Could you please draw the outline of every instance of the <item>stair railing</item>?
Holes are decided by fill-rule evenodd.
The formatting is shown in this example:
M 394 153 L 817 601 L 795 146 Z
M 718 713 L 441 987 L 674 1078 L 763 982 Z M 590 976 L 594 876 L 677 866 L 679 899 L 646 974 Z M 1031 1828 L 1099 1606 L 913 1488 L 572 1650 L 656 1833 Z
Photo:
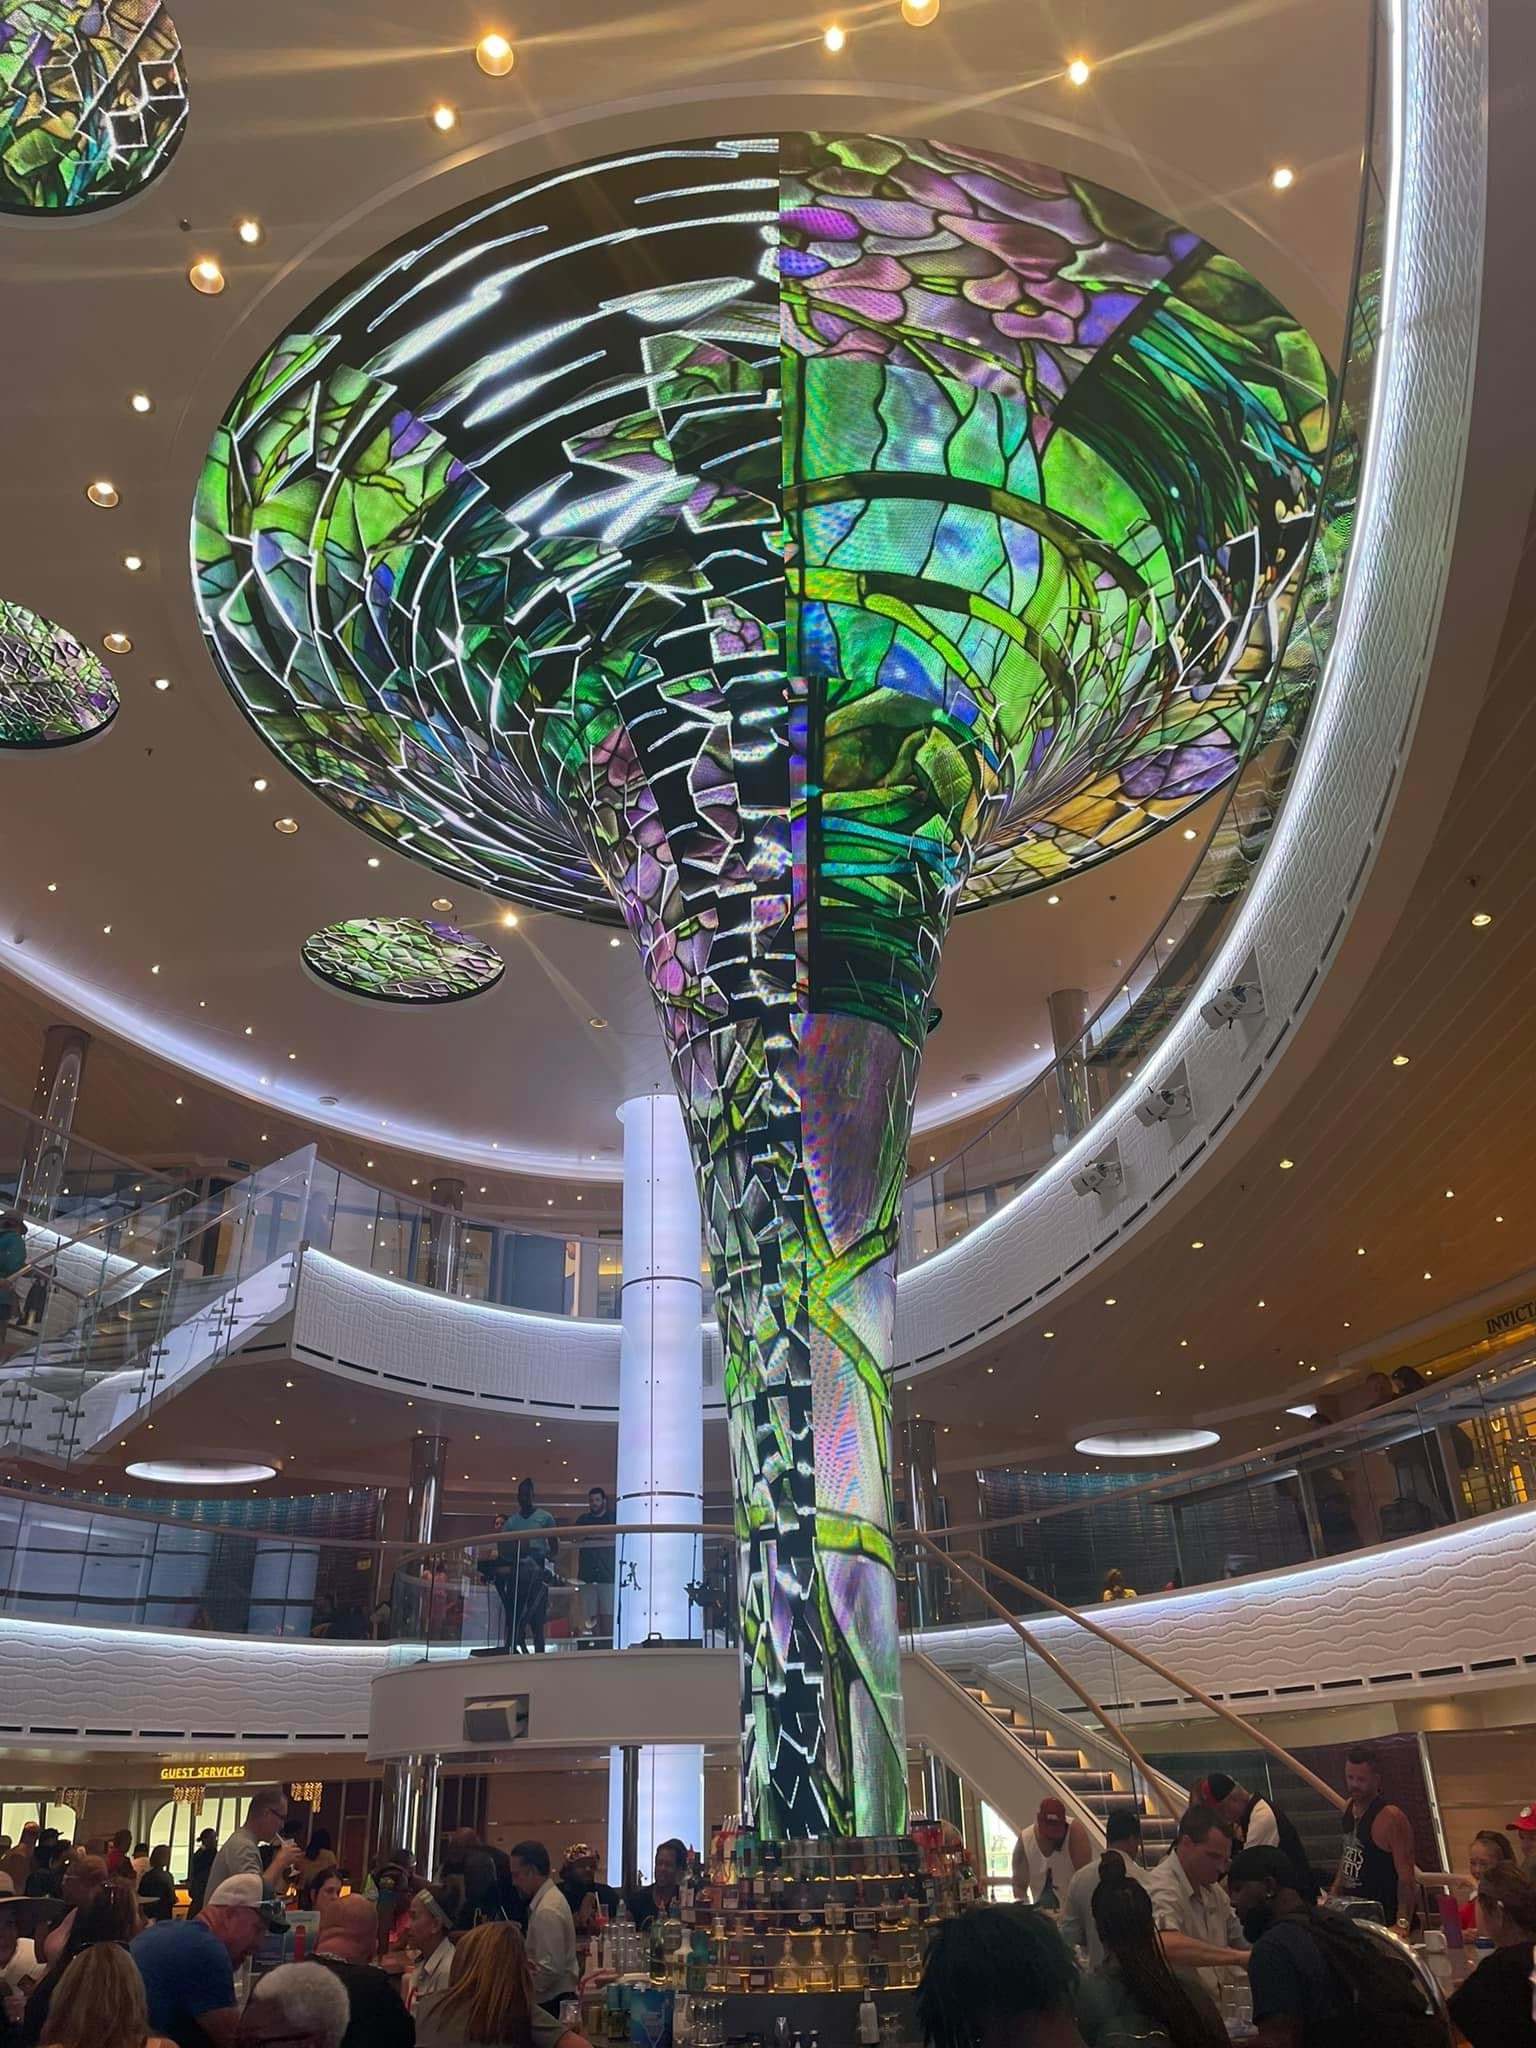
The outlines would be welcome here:
M 971 1553 L 948 1553 L 919 1530 L 903 1531 L 903 1538 L 924 1549 L 961 1579 L 1017 1636 L 1027 1651 L 1035 1654 L 1096 1718 L 1127 1757 L 1134 1783 L 1144 1787 L 1146 1797 L 1157 1804 L 1169 1818 L 1178 1819 L 1178 1810 L 1169 1798 L 1162 1779 L 1116 1721 L 1063 1664 L 986 1586 L 958 1562 L 958 1556 L 975 1556 Z
M 1116 1652 L 1123 1653 L 1239 1731 L 1243 1736 L 1310 1785 L 1339 1812 L 1349 1803 L 1338 1791 L 1251 1722 L 1134 1644 L 971 1549 L 947 1555 L 953 1569 L 955 1556 L 967 1558 L 1047 1608 L 1076 1623 Z M 1002 1614 L 1008 1613 L 1003 1604 L 985 1592 L 987 1603 Z M 1101 1707 L 1092 1709 L 1108 1723 Z M 1073 1682 L 1072 1689 L 1084 1698 L 1080 1688 Z M 1053 1665 L 1061 1676 L 1060 1664 Z

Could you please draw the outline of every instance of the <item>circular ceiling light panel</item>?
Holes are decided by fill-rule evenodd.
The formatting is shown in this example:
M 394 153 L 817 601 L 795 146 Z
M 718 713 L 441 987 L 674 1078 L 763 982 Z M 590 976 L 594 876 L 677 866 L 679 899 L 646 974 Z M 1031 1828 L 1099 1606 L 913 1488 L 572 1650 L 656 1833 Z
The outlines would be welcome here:
M 302 964 L 320 981 L 344 994 L 405 1007 L 458 1002 L 483 993 L 500 981 L 505 963 L 492 947 L 443 922 L 406 917 L 355 919 L 329 926 L 304 941 Z
M 1220 1442 L 1219 1432 L 1193 1428 L 1182 1430 L 1124 1431 L 1086 1437 L 1076 1442 L 1075 1449 L 1081 1454 L 1097 1457 L 1138 1458 L 1169 1456 L 1208 1448 Z
M 277 1466 L 264 1463 L 226 1463 L 197 1461 L 163 1460 L 130 1463 L 124 1468 L 128 1477 L 152 1483 L 188 1487 L 211 1487 L 253 1484 L 275 1477 Z
M 118 715 L 119 697 L 109 672 L 98 656 L 63 628 L 20 605 L 0 599 L 0 750 L 28 751 L 76 744 L 99 737 Z
M 34 216 L 78 214 L 118 204 L 142 190 L 166 168 L 184 133 L 188 109 L 179 35 L 161 0 L 0 0 L 0 211 Z
M 193 522 L 194 577 L 203 629 L 225 680 L 260 734 L 323 799 L 415 859 L 500 897 L 614 925 L 622 895 L 646 959 L 687 974 L 688 925 L 635 762 L 651 731 L 692 718 L 684 783 L 699 816 L 697 865 L 727 864 L 758 796 L 741 785 L 720 727 L 765 716 L 746 699 L 795 677 L 844 678 L 827 743 L 861 843 L 960 842 L 935 884 L 960 909 L 1062 880 L 1182 818 L 1307 701 L 1317 654 L 1279 653 L 1297 605 L 1323 612 L 1304 570 L 1335 406 L 1317 345 L 1257 279 L 1192 232 L 1138 202 L 1050 167 L 934 141 L 801 133 L 654 147 L 535 178 L 421 227 L 325 293 L 271 349 L 227 408 L 201 475 Z M 836 909 L 850 932 L 879 919 L 873 891 Z M 862 715 L 860 693 L 901 714 Z

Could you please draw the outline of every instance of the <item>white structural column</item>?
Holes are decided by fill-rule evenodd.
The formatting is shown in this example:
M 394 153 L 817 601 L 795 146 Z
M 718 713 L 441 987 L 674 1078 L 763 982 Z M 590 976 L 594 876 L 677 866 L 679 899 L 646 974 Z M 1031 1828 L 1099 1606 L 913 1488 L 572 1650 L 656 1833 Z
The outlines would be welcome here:
M 694 1174 L 679 1104 L 670 1090 L 631 1099 L 623 1105 L 623 1267 L 616 1517 L 621 1526 L 642 1530 L 659 1523 L 698 1523 L 702 1512 L 703 1450 L 703 1369 L 700 1211 Z M 686 1535 L 622 1535 L 618 1547 L 615 1626 L 616 1648 L 654 1639 L 685 1642 L 690 1634 L 689 1583 L 702 1576 L 700 1539 Z M 700 1847 L 703 1833 L 703 1751 L 699 1745 L 646 1746 L 640 1757 L 637 1856 L 647 1874 L 655 1843 L 673 1836 Z M 609 1873 L 612 1880 L 621 1859 L 621 1753 L 614 1751 L 610 1763 Z

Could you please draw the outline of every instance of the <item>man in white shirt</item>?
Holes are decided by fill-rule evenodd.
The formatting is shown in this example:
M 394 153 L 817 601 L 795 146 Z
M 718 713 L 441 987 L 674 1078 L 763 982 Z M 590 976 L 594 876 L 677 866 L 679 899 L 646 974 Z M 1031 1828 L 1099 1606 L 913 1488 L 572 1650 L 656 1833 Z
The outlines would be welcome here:
M 1057 1924 L 1059 1933 L 1070 1949 L 1086 1950 L 1092 1970 L 1103 1968 L 1105 1952 L 1092 1911 L 1092 1898 L 1100 1882 L 1099 1860 L 1094 1857 L 1071 1877 Z M 1149 1875 L 1142 1865 L 1141 1819 L 1135 1808 L 1113 1808 L 1105 1820 L 1106 1850 L 1116 1851 L 1124 1862 L 1127 1875 L 1146 1889 Z
M 412 2012 L 424 1998 L 429 2001 L 448 1986 L 455 1949 L 449 1936 L 454 1920 L 454 1900 L 445 1887 L 424 1883 L 413 1893 L 405 1924 L 405 1954 L 394 1950 L 383 1958 L 381 1966 L 390 1975 L 403 1975 L 405 2004 Z
M 251 1792 L 245 1819 L 224 1839 L 211 1866 L 204 1895 L 208 1897 L 230 1876 L 251 1873 L 260 1876 L 267 1891 L 279 1892 L 287 1872 L 303 1859 L 298 1844 L 280 1837 L 287 1820 L 288 1800 L 279 1786 L 258 1787 Z M 258 1845 L 264 1841 L 276 1841 L 276 1848 L 264 1864 Z
M 530 1840 L 515 1844 L 509 1856 L 513 1885 L 528 1904 L 524 1941 L 534 1974 L 533 1996 L 545 2010 L 557 2017 L 561 2000 L 574 1995 L 577 1989 L 577 1948 L 574 1921 L 568 1901 L 550 1876 L 550 1858 L 544 1843 Z
M 1063 1800 L 1048 1796 L 1040 1802 L 1035 1822 L 1019 1835 L 1012 1858 L 1012 1887 L 1014 1897 L 1051 1911 L 1059 1910 L 1073 1874 L 1090 1861 L 1094 1847 L 1086 1829 L 1078 1822 L 1069 1823 Z
M 1149 1875 L 1146 1884 L 1166 1961 L 1173 1970 L 1196 1968 L 1209 1991 L 1218 1992 L 1222 1967 L 1246 1968 L 1247 1945 L 1224 1886 L 1232 1849 L 1229 1829 L 1212 1807 L 1195 1805 L 1182 1816 L 1172 1849 Z
M 1247 1788 L 1227 1774 L 1217 1772 L 1203 1780 L 1195 1795 L 1198 1802 L 1211 1805 L 1233 1832 L 1237 1847 L 1277 1847 L 1288 1858 L 1297 1874 L 1299 1891 L 1310 1900 L 1315 1897 L 1316 1889 L 1309 1858 L 1298 1831 L 1287 1815 L 1264 1797 L 1251 1794 Z

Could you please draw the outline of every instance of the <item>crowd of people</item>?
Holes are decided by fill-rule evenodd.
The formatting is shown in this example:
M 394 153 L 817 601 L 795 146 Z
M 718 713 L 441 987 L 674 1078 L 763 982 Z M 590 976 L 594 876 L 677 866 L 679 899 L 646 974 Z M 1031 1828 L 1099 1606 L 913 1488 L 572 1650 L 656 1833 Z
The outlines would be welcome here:
M 122 1831 L 106 1843 L 64 1844 L 54 1831 L 29 1827 L 15 1847 L 0 1837 L 0 2048 L 231 2048 L 248 2043 L 325 2048 L 581 2048 L 578 1995 L 598 1927 L 624 1910 L 641 1933 L 677 1906 L 690 1856 L 681 1840 L 658 1846 L 652 1882 L 620 1892 L 602 1883 L 593 1846 L 574 1842 L 556 1866 L 544 1843 L 527 1838 L 505 1851 L 464 1826 L 444 1837 L 435 1874 L 416 1869 L 407 1850 L 389 1852 L 352 1888 L 324 1829 L 294 1841 L 282 1787 L 253 1790 L 244 1819 L 219 1842 L 205 1829 L 186 1869 L 187 1911 L 180 1918 L 168 1858 Z M 1217 2048 L 1250 2023 L 1260 2048 L 1447 2048 L 1452 2040 L 1429 1974 L 1400 1946 L 1329 1902 L 1287 1815 L 1227 1775 L 1203 1778 L 1165 1856 L 1149 1865 L 1136 1810 L 1110 1812 L 1101 1851 L 1056 1798 L 1045 1800 L 1014 1855 L 1015 1905 L 978 1905 L 933 1929 L 915 2009 L 930 2048 Z M 1469 2048 L 1536 2048 L 1536 1809 L 1527 1806 L 1509 1829 L 1532 1849 L 1523 1868 L 1506 1833 L 1482 1830 L 1471 1846 L 1464 1918 L 1483 1955 L 1450 1995 L 1449 2014 Z M 1408 1817 L 1383 1797 L 1377 1758 L 1363 1748 L 1349 1754 L 1339 1862 L 1327 1889 L 1338 1904 L 1411 1936 L 1420 1906 Z
M 1366 1744 L 1346 1756 L 1340 1854 L 1331 1875 L 1314 1870 L 1297 1828 L 1278 1806 L 1221 1772 L 1202 1779 L 1166 1853 L 1154 1863 L 1145 1852 L 1140 1814 L 1128 1806 L 1107 1815 L 1102 1854 L 1058 1798 L 1046 1798 L 1014 1848 L 1014 1896 L 1055 1926 L 1059 1946 L 1078 1967 L 1067 1990 L 1054 1949 L 1011 1928 L 993 1932 L 993 1948 L 1035 1958 L 1041 2004 L 1033 2040 L 1114 2048 L 1134 2040 L 1206 2048 L 1228 2039 L 1228 2022 L 1250 2023 L 1264 2048 L 1367 2048 L 1376 2041 L 1437 2048 L 1450 2041 L 1427 1980 L 1443 1979 L 1451 2018 L 1469 2048 L 1536 2048 L 1536 1807 L 1527 1806 L 1509 1826 L 1528 1846 L 1522 1862 L 1504 1832 L 1481 1830 L 1470 1845 L 1464 1902 L 1424 1921 L 1410 1820 L 1383 1794 L 1379 1755 Z M 1423 1933 L 1436 1961 L 1417 1966 L 1362 1921 L 1385 1926 L 1407 1941 Z M 1445 1921 L 1477 1944 L 1475 1966 L 1459 1980 L 1443 1932 Z M 984 1972 L 998 1962 L 960 1945 L 966 1968 Z

